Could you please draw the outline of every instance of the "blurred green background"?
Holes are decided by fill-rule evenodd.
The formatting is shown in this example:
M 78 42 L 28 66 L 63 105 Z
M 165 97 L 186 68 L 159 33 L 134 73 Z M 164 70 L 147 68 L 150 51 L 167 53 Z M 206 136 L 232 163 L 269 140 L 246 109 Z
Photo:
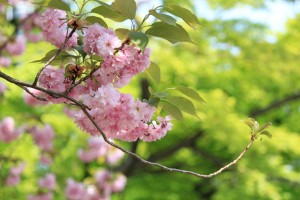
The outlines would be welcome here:
M 206 105 L 196 103 L 201 121 L 186 114 L 184 122 L 173 121 L 175 127 L 162 140 L 150 143 L 119 143 L 129 149 L 135 146 L 138 154 L 145 158 L 170 166 L 207 174 L 212 172 L 236 158 L 249 142 L 250 137 L 248 127 L 241 121 L 252 116 L 261 124 L 271 121 L 274 125 L 269 129 L 273 136 L 271 140 L 265 137 L 261 141 L 257 140 L 241 161 L 219 175 L 210 179 L 202 179 L 188 175 L 166 172 L 156 168 L 143 165 L 136 161 L 130 163 L 129 167 L 120 167 L 129 179 L 126 188 L 122 193 L 114 195 L 112 199 L 132 200 L 136 199 L 173 200 L 189 199 L 222 200 L 252 199 L 267 200 L 297 200 L 300 196 L 300 46 L 300 9 L 299 2 L 293 1 L 210 0 L 206 1 L 194 0 L 181 1 L 169 0 L 164 2 L 177 3 L 194 11 L 199 17 L 201 24 L 199 33 L 189 29 L 192 39 L 199 45 L 185 44 L 172 45 L 162 40 L 154 39 L 149 44 L 152 49 L 152 59 L 160 66 L 162 76 L 160 85 L 149 84 L 157 91 L 176 86 L 188 86 L 196 89 L 206 101 Z M 0 155 L 26 160 L 26 168 L 19 187 L 6 187 L 3 182 L 3 178 L 11 163 L 5 161 L 0 173 L 0 200 L 25 199 L 26 194 L 36 192 L 36 182 L 39 176 L 50 170 L 56 174 L 58 183 L 55 192 L 55 199 L 64 199 L 63 194 L 66 178 L 71 176 L 78 180 L 83 180 L 86 170 L 91 171 L 102 166 L 102 162 L 94 163 L 87 169 L 76 156 L 78 148 L 86 146 L 87 134 L 79 131 L 72 122 L 63 112 L 63 107 L 59 105 L 51 105 L 34 108 L 28 106 L 23 102 L 21 89 L 8 84 L 9 91 L 0 97 L 0 119 L 6 116 L 13 116 L 19 125 L 26 123 L 33 124 L 51 123 L 56 133 L 54 162 L 50 169 L 41 168 L 38 164 L 39 151 L 29 135 L 24 134 L 20 139 L 8 144 L 0 143 Z M 25 54 L 14 59 L 13 66 L 3 71 L 18 79 L 31 81 L 42 64 L 32 64 L 31 61 L 40 58 L 53 47 L 42 42 L 38 44 L 29 44 Z M 147 77 L 143 74 L 134 79 L 123 91 L 139 97 L 141 93 L 140 81 Z M 256 20 L 255 16 L 280 16 L 277 18 L 268 18 Z M 270 7 L 278 5 L 283 7 L 275 14 Z M 142 8 L 152 8 L 152 1 L 146 1 Z M 244 14 L 245 9 L 251 10 L 250 15 Z M 281 17 L 285 23 L 277 21 Z M 120 165 L 126 162 L 127 156 Z M 259 15 L 262 11 L 266 15 Z

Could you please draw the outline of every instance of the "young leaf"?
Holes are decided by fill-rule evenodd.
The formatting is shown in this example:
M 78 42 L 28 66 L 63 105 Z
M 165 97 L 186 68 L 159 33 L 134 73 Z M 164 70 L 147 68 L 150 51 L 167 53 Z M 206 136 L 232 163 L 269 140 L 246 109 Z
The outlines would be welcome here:
M 156 97 L 151 97 L 148 102 L 148 104 L 154 107 L 157 107 L 160 101 L 160 98 Z
M 204 99 L 200 97 L 200 96 L 197 91 L 196 91 L 193 89 L 186 87 L 182 87 L 182 86 L 180 87 L 176 87 L 175 89 L 188 97 L 196 100 L 200 102 L 205 103 Z
M 135 0 L 115 0 L 111 5 L 113 9 L 120 13 L 128 19 L 134 19 L 134 18 L 136 14 L 137 6 Z
M 198 118 L 199 120 L 199 116 L 197 114 L 196 109 L 193 103 L 188 99 L 184 97 L 180 96 L 170 96 L 166 98 L 167 100 L 176 106 L 180 108 L 180 110 Z
M 39 60 L 32 61 L 31 63 L 48 62 L 47 61 L 56 53 L 57 49 L 53 49 L 51 50 L 45 54 L 45 56 Z
M 181 18 L 182 19 L 191 27 L 196 30 L 197 30 L 200 24 L 200 23 L 197 17 L 191 12 L 187 9 L 174 4 L 172 4 L 164 7 L 164 10 L 176 16 Z
M 248 118 L 248 119 L 242 121 L 251 129 L 253 129 L 255 121 L 256 120 L 252 118 Z
M 272 125 L 272 123 L 271 122 L 267 122 L 269 123 L 265 124 L 259 128 L 258 132 L 261 132 L 268 128 L 268 127 Z
M 156 10 L 152 9 L 150 11 L 149 9 L 149 14 L 150 14 L 155 17 L 161 21 L 173 26 L 176 26 L 176 19 L 168 15 L 160 13 L 157 13 Z
M 50 0 L 49 4 L 48 2 L 48 7 L 55 8 L 53 9 L 58 9 L 66 11 L 70 11 L 70 8 L 68 4 L 63 1 L 59 0 Z
M 180 121 L 181 120 L 183 120 L 183 116 L 181 111 L 178 107 L 167 101 L 163 101 L 161 102 L 162 106 L 163 110 L 164 110 L 170 114 L 171 116 Z
M 127 18 L 116 11 L 112 8 L 111 7 L 111 6 L 107 4 L 103 4 L 106 6 L 99 6 L 91 10 L 92 13 L 95 13 L 101 15 L 106 18 L 110 19 L 117 22 L 122 22 L 126 20 Z
M 272 138 L 272 134 L 267 131 L 264 131 L 259 134 L 264 135 L 265 135 L 269 138 L 271 139 Z
M 89 22 L 91 24 L 97 23 L 106 28 L 108 28 L 108 26 L 105 21 L 101 18 L 96 16 L 90 16 L 84 19 Z
M 115 32 L 119 39 L 123 40 L 127 39 L 127 38 L 129 34 L 130 30 L 122 28 L 119 28 L 115 30 Z
M 178 24 L 175 26 L 170 25 L 164 22 L 156 22 L 151 25 L 151 27 L 145 33 L 152 36 L 159 37 L 165 39 L 174 44 L 180 42 L 190 42 L 192 43 L 191 39 L 188 33 L 183 27 Z
M 143 53 L 149 41 L 149 39 L 147 35 L 141 32 L 129 32 L 129 37 L 133 43 L 134 43 L 138 45 L 142 51 Z
M 157 85 L 158 83 L 159 85 L 161 76 L 160 74 L 160 70 L 159 66 L 155 63 L 151 61 L 150 67 L 145 71 L 147 74 L 149 76 L 154 80 Z
M 82 46 L 80 46 L 76 45 L 75 47 L 74 45 L 74 49 L 75 49 L 79 52 L 77 53 L 81 53 L 80 54 L 83 58 L 84 59 L 87 55 L 85 51 L 84 51 Z
M 151 95 L 155 95 L 153 94 L 155 93 L 153 89 L 152 89 L 149 85 L 148 90 Z
M 161 99 L 163 99 L 169 96 L 170 95 L 166 92 L 158 92 L 154 93 L 155 96 Z

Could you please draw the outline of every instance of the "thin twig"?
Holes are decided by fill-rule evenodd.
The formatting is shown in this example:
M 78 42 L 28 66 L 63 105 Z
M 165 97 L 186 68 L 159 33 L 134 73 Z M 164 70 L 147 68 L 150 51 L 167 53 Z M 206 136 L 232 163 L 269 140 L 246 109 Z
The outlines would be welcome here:
M 27 89 L 29 88 L 22 86 L 20 87 L 24 89 L 22 90 L 24 90 L 29 94 L 35 98 L 41 101 L 46 101 L 48 100 L 42 97 L 37 96 L 31 92 L 29 92 L 31 91 Z
M 72 37 L 76 30 L 78 26 L 79 25 L 75 24 L 71 32 L 70 33 L 65 39 L 63 44 L 55 53 L 47 62 L 38 72 L 32 85 L 35 86 L 36 86 L 40 75 L 45 68 L 49 65 L 50 65 L 53 60 L 60 54 L 65 47 L 70 38 Z
M 94 73 L 96 72 L 98 68 L 93 69 L 87 76 L 86 76 L 80 79 L 75 83 L 70 85 L 66 90 L 64 93 L 64 94 L 68 95 L 72 89 L 76 87 L 76 86 L 80 84 L 84 81 L 85 81 L 90 78 L 92 77 L 93 73 Z
M 7 75 L 0 71 L 0 76 L 9 82 L 15 84 L 20 87 L 25 86 L 25 87 L 29 87 L 42 91 L 48 94 L 57 98 L 63 97 L 74 103 L 77 106 L 81 108 L 81 109 L 97 129 L 102 136 L 106 143 L 116 148 L 133 157 L 143 163 L 151 166 L 155 166 L 167 171 L 171 172 L 175 172 L 193 175 L 194 176 L 204 178 L 210 178 L 219 174 L 231 166 L 237 163 L 245 154 L 253 143 L 256 137 L 252 136 L 249 143 L 246 147 L 235 160 L 226 165 L 215 172 L 205 175 L 207 174 L 202 174 L 191 171 L 168 167 L 155 162 L 151 162 L 142 158 L 138 155 L 112 142 L 108 139 L 106 135 L 98 125 L 90 114 L 87 110 L 87 106 L 63 93 L 59 93 L 54 91 L 45 89 L 41 87 L 30 85 L 32 84 L 25 83 L 15 79 Z

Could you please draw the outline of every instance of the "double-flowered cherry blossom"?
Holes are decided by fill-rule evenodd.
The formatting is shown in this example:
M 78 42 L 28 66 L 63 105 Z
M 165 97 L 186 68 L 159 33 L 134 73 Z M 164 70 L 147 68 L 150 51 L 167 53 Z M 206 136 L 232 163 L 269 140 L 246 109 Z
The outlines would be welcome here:
M 64 42 L 68 35 L 71 31 L 67 26 L 66 16 L 66 12 L 61 10 L 53 9 L 48 9 L 42 13 L 40 20 L 40 27 L 41 25 L 43 35 L 46 41 L 47 41 L 59 48 L 64 44 Z M 78 34 L 74 33 L 71 38 L 67 42 L 65 47 L 68 48 L 73 46 L 77 44 L 77 40 Z

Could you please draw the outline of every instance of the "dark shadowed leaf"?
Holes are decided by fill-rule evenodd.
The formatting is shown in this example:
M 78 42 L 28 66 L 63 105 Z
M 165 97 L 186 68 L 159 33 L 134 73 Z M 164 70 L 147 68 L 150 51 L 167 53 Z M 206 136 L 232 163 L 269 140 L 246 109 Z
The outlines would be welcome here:
M 131 41 L 137 45 L 138 45 L 138 46 L 142 51 L 143 53 L 149 41 L 149 39 L 147 35 L 141 32 L 129 32 L 129 37 Z
M 160 98 L 154 96 L 150 98 L 148 102 L 148 104 L 154 107 L 157 107 L 160 101 Z
M 182 19 L 190 26 L 194 29 L 197 30 L 200 24 L 200 23 L 197 17 L 191 12 L 187 9 L 174 4 L 172 4 L 164 7 L 164 10 L 176 16 L 181 18 Z

